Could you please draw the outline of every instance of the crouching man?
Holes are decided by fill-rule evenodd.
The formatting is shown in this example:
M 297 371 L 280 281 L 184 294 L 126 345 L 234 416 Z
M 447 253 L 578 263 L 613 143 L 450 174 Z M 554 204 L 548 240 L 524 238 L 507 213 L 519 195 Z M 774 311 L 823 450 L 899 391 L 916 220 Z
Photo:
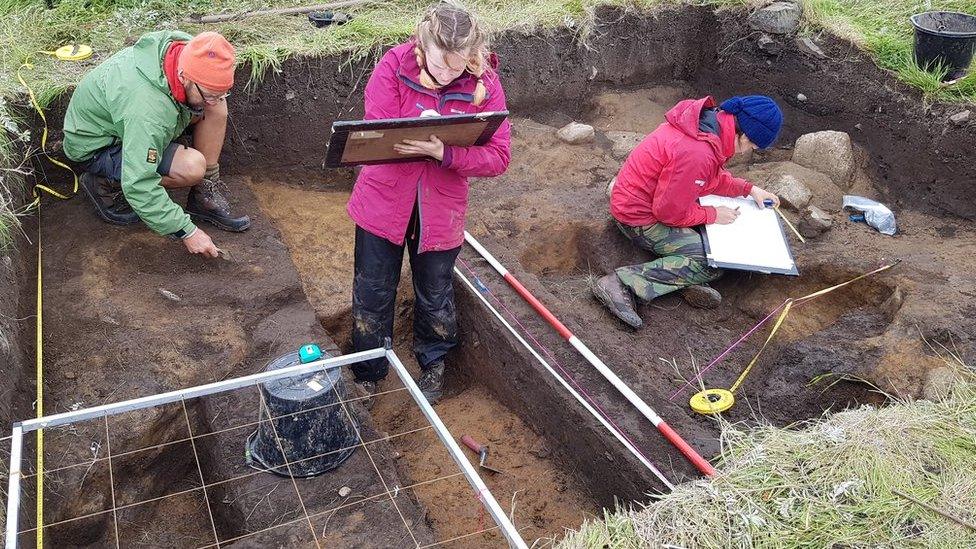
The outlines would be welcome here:
M 233 46 L 219 34 L 207 31 L 194 37 L 178 31 L 161 31 L 145 34 L 135 44 L 116 53 L 86 75 L 75 89 L 65 116 L 63 145 L 66 156 L 84 168 L 80 184 L 101 218 L 110 223 L 127 226 L 141 220 L 154 232 L 182 240 L 188 252 L 216 258 L 219 251 L 210 237 L 193 222 L 206 221 L 224 230 L 238 232 L 249 229 L 249 217 L 233 215 L 229 206 L 226 186 L 221 182 L 218 162 L 225 135 L 228 111 L 225 99 L 234 82 L 235 54 Z M 185 210 L 175 203 L 167 193 L 167 189 L 190 187 Z M 192 148 L 175 142 L 186 132 L 192 134 Z
M 591 287 L 592 292 L 616 317 L 635 329 L 642 327 L 642 318 L 636 313 L 633 295 L 647 302 L 676 290 L 683 290 L 683 297 L 694 306 L 710 308 L 720 304 L 721 294 L 705 284 L 721 276 L 721 270 L 708 266 L 699 226 L 712 223 L 727 224 L 735 221 L 739 211 L 725 207 L 700 206 L 697 198 L 711 194 L 733 197 L 752 197 L 762 209 L 764 200 L 771 199 L 777 207 L 780 201 L 775 195 L 730 174 L 723 166 L 735 153 L 757 148 L 766 149 L 774 143 L 781 129 L 783 116 L 777 104 L 767 96 L 732 97 L 717 107 L 711 97 L 682 100 L 666 114 L 666 121 L 640 143 L 625 161 L 611 190 L 610 209 L 618 228 L 638 246 L 658 256 L 650 262 L 617 268 L 615 272 L 595 280 Z

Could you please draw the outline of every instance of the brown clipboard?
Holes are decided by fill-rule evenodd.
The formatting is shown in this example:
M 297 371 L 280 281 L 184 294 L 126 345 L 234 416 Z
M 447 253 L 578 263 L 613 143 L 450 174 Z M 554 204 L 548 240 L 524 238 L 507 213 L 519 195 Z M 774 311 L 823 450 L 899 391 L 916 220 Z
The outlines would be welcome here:
M 332 126 L 332 132 L 324 166 L 331 168 L 416 161 L 425 155 L 402 155 L 393 150 L 394 145 L 406 139 L 427 140 L 434 134 L 447 145 L 460 146 L 475 146 L 485 144 L 509 115 L 509 111 L 491 111 L 471 114 L 355 121 L 335 121 Z

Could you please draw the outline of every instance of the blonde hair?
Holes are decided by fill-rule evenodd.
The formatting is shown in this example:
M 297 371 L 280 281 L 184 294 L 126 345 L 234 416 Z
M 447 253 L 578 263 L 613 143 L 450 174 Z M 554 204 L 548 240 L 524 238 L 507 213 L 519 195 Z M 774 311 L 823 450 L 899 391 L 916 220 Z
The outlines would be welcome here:
M 445 1 L 435 4 L 429 8 L 417 26 L 415 33 L 416 44 L 414 50 L 420 70 L 419 80 L 422 85 L 429 89 L 436 89 L 441 87 L 427 70 L 423 45 L 433 45 L 445 52 L 457 54 L 468 53 L 466 70 L 478 79 L 472 103 L 477 106 L 485 100 L 487 93 L 483 80 L 484 73 L 488 66 L 488 39 L 475 17 L 459 4 Z

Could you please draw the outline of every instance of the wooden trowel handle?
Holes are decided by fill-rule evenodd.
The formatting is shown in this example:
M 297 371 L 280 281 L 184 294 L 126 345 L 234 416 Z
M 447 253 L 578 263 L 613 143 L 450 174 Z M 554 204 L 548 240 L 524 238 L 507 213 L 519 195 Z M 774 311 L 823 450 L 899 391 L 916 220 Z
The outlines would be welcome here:
M 469 435 L 463 435 L 461 438 L 461 442 L 475 453 L 480 455 L 483 449 L 483 446 L 477 442 Z

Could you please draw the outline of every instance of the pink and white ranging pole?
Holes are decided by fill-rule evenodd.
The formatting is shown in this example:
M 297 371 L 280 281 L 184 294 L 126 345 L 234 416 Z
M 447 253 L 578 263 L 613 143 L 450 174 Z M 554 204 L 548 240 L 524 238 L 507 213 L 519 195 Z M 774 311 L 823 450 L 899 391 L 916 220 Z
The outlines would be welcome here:
M 650 421 L 669 442 L 673 445 L 700 471 L 707 476 L 713 476 L 717 473 L 710 463 L 703 458 L 646 403 L 635 393 L 582 342 L 563 324 L 468 232 L 465 230 L 465 239 L 506 281 L 527 302 L 565 339 L 613 385 L 616 389 Z

